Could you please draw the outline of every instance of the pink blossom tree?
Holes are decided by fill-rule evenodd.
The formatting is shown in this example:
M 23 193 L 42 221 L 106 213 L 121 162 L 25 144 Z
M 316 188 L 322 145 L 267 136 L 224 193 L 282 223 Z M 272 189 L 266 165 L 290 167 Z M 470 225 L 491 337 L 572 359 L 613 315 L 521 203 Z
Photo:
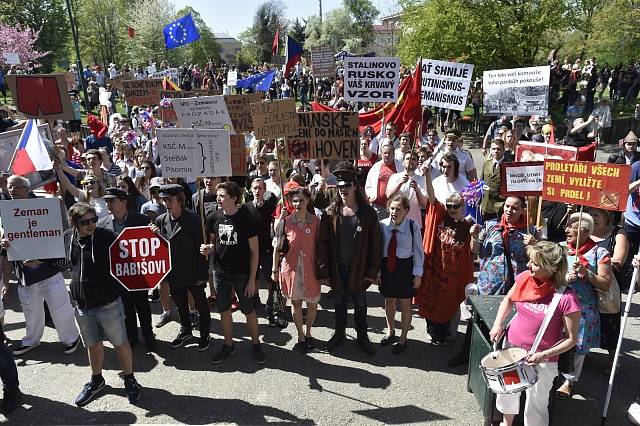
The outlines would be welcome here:
M 25 64 L 30 61 L 34 61 L 41 57 L 45 56 L 51 52 L 39 52 L 33 49 L 33 45 L 37 42 L 39 31 L 34 31 L 30 28 L 19 25 L 14 26 L 0 23 L 0 66 L 6 65 L 5 53 L 18 53 L 21 64 Z

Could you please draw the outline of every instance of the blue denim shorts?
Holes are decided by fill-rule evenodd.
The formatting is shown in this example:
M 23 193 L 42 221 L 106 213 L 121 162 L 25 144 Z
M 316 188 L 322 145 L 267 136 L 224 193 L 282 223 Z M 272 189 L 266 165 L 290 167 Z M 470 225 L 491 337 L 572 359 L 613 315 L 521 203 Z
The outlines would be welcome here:
M 103 341 L 109 341 L 114 347 L 118 347 L 128 342 L 126 333 L 124 309 L 122 300 L 119 297 L 116 301 L 100 307 L 85 310 L 76 307 L 76 319 L 85 348 L 90 348 Z

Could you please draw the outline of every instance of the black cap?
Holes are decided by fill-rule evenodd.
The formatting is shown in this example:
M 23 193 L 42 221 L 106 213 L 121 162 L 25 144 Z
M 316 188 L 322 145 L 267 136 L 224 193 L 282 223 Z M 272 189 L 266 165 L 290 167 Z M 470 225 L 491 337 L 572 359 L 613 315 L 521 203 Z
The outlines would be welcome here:
M 110 187 L 105 189 L 105 195 L 102 197 L 105 199 L 110 199 L 114 198 L 127 199 L 128 195 L 129 194 L 125 191 L 119 188 L 115 187 Z
M 359 172 L 352 163 L 346 161 L 342 161 L 336 165 L 336 167 L 333 173 L 336 177 L 338 181 L 337 184 L 338 187 L 343 186 L 348 183 L 352 183 L 356 182 L 357 177 L 359 174 Z
M 163 185 L 160 187 L 160 191 L 159 196 L 162 198 L 166 198 L 172 196 L 178 195 L 179 193 L 183 192 L 183 189 L 181 185 L 177 184 L 166 184 L 168 185 Z

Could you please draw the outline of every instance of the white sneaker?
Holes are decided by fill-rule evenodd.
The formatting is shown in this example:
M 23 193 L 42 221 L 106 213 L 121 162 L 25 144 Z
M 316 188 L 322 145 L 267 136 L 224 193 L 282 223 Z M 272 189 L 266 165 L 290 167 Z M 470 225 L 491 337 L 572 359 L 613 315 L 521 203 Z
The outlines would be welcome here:
M 630 406 L 628 410 L 628 418 L 631 423 L 636 426 L 640 425 L 640 404 L 636 402 L 635 402 L 630 405 Z

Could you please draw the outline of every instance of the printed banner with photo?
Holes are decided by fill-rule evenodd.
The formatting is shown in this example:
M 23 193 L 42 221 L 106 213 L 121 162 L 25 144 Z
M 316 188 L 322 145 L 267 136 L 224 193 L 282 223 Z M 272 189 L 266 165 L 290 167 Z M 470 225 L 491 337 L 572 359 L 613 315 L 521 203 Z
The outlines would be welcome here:
M 546 66 L 533 67 L 485 71 L 483 75 L 484 105 L 484 114 L 489 116 L 508 115 L 548 115 L 548 107 L 550 68 Z
M 546 159 L 577 160 L 578 148 L 569 146 L 550 144 L 540 143 L 525 141 L 519 141 L 516 150 L 516 161 L 519 162 L 542 161 Z
M 461 111 L 465 110 L 466 102 L 474 66 L 470 64 L 443 61 L 427 59 L 422 59 L 422 72 L 421 105 L 425 105 Z

